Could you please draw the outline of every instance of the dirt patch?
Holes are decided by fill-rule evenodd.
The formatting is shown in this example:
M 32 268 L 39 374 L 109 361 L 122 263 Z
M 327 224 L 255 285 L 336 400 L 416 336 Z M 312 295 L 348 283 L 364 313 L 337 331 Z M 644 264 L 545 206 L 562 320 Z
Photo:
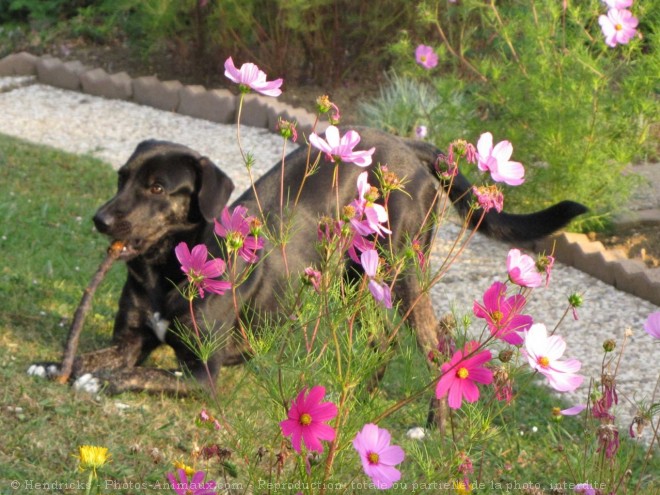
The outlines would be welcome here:
M 177 80 L 186 85 L 203 85 L 210 89 L 225 88 L 235 92 L 237 87 L 224 76 L 224 60 L 198 60 L 194 57 L 183 57 L 176 54 L 176 50 L 162 49 L 154 52 L 147 58 L 142 57 L 124 43 L 119 42 L 104 46 L 94 45 L 79 39 L 61 41 L 31 52 L 38 54 L 48 54 L 65 61 L 76 60 L 91 68 L 101 68 L 110 74 L 124 71 L 134 78 L 145 76 L 156 76 L 162 81 Z M 304 84 L 285 78 L 282 93 L 278 100 L 294 106 L 303 108 L 316 113 L 316 100 L 319 96 L 326 95 L 340 108 L 342 124 L 358 124 L 356 101 L 363 101 L 378 94 L 380 81 L 371 74 L 363 80 L 344 80 L 340 86 L 335 87 Z M 278 74 L 267 74 L 269 79 L 276 79 Z M 245 61 L 235 60 L 238 66 Z
M 623 227 L 619 227 L 612 233 L 591 233 L 587 236 L 594 241 L 600 241 L 607 249 L 618 249 L 624 252 L 629 259 L 635 259 L 644 263 L 651 268 L 656 268 L 660 267 L 660 225 L 646 224 L 640 224 Z

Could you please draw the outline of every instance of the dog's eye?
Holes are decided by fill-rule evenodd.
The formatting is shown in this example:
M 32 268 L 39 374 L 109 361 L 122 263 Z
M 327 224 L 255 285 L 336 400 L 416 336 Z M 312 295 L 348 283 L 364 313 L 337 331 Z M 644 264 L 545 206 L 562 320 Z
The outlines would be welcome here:
M 157 183 L 153 183 L 149 188 L 150 193 L 153 194 L 158 195 L 163 194 L 164 190 L 163 186 Z

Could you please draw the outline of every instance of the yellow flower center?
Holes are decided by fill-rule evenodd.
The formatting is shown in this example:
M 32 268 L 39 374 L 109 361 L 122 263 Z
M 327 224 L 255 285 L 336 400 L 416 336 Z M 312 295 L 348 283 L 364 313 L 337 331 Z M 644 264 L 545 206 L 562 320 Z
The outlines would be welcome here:
M 465 379 L 469 376 L 469 372 L 466 368 L 462 367 L 461 368 L 460 367 L 456 373 L 456 376 L 461 379 Z
M 491 313 L 491 317 L 494 323 L 499 324 L 502 320 L 504 315 L 503 314 L 501 311 L 496 310 Z
M 426 62 L 427 60 L 427 56 L 424 55 L 420 56 L 421 63 L 422 62 Z
M 367 458 L 370 464 L 375 465 L 379 463 L 379 456 L 377 453 L 373 452 L 372 452 L 367 455 Z
M 616 24 L 615 27 L 616 30 L 619 31 L 623 29 L 623 28 L 622 24 Z
M 312 419 L 311 415 L 307 413 L 303 413 L 300 417 L 299 420 L 301 425 L 306 426 L 312 423 Z
M 244 241 L 244 236 L 239 232 L 233 231 L 227 232 L 226 243 L 230 251 L 238 250 L 243 247 Z
M 548 367 L 550 362 L 549 358 L 544 356 L 545 357 L 539 357 L 537 361 L 540 366 L 544 368 Z

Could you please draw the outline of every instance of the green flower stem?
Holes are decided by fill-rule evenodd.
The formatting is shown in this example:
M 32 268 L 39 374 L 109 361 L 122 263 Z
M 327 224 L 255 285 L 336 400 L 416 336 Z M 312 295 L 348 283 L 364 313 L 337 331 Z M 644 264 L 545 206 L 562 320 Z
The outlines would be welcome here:
M 237 141 L 242 158 L 247 170 L 252 188 L 255 196 L 255 198 L 260 214 L 262 220 L 266 220 L 263 211 L 256 188 L 254 178 L 252 172 L 252 168 L 241 144 L 240 123 L 245 94 L 242 90 L 239 101 L 239 105 L 237 115 Z
M 188 299 L 189 303 L 189 308 L 194 331 L 197 342 L 200 349 L 203 345 L 198 325 L 196 319 L 194 311 L 194 307 L 193 303 L 194 297 L 190 296 Z M 217 392 L 216 385 L 209 368 L 207 360 L 202 360 L 209 382 L 209 384 L 214 401 L 217 401 Z
M 318 164 L 318 159 L 316 160 L 314 165 L 310 165 L 311 163 L 311 151 L 312 147 L 309 142 L 307 146 L 307 151 L 306 170 L 297 193 L 296 198 L 294 202 L 294 207 L 298 204 L 305 182 L 307 178 L 310 174 L 312 169 Z M 315 133 L 317 125 L 319 121 L 319 115 L 317 112 L 311 133 Z M 320 159 L 320 152 L 318 156 Z
M 90 495 L 91 494 L 92 484 L 93 480 L 97 478 L 94 471 L 93 468 L 90 472 L 88 480 L 87 485 L 86 495 Z M 98 485 L 96 485 L 97 487 L 97 494 L 98 492 Z
M 287 278 L 290 276 L 286 253 L 286 245 L 284 233 L 284 175 L 285 169 L 286 147 L 287 140 L 285 137 L 282 149 L 281 166 L 280 189 L 280 235 L 282 254 L 283 261 Z

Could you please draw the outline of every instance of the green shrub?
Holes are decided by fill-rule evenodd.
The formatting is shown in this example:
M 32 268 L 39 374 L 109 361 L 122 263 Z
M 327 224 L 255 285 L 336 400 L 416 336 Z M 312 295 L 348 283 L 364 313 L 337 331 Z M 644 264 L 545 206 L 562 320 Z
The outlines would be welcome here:
M 492 131 L 496 141 L 507 139 L 514 144 L 514 160 L 525 163 L 528 180 L 527 187 L 506 192 L 507 202 L 518 210 L 530 210 L 569 197 L 588 205 L 592 211 L 580 227 L 584 229 L 602 227 L 627 199 L 635 182 L 635 176 L 623 173 L 629 165 L 656 152 L 649 134 L 659 112 L 657 76 L 660 66 L 657 26 L 660 20 L 660 1 L 636 2 L 632 11 L 640 20 L 639 31 L 643 37 L 612 49 L 606 46 L 598 24 L 598 16 L 607 10 L 598 0 L 565 5 L 551 0 L 532 2 L 520 0 L 503 3 L 468 1 L 453 6 L 439 1 L 424 3 L 420 8 L 419 24 L 434 34 L 419 41 L 426 44 L 440 43 L 440 67 L 430 74 L 413 64 L 414 45 L 407 33 L 391 46 L 391 52 L 401 55 L 400 69 L 408 76 L 427 81 L 432 80 L 438 94 L 437 103 L 444 108 L 461 91 L 460 99 L 480 116 L 465 122 L 453 122 L 446 113 L 430 127 L 432 139 L 444 146 L 458 136 L 476 142 L 481 132 Z M 378 100 L 367 105 L 368 124 L 386 128 L 395 127 L 402 133 L 409 132 L 405 109 L 387 103 L 389 96 L 403 89 L 399 82 L 393 80 Z M 462 125 L 468 130 L 465 134 L 456 132 Z M 454 117 L 465 118 L 459 111 Z

